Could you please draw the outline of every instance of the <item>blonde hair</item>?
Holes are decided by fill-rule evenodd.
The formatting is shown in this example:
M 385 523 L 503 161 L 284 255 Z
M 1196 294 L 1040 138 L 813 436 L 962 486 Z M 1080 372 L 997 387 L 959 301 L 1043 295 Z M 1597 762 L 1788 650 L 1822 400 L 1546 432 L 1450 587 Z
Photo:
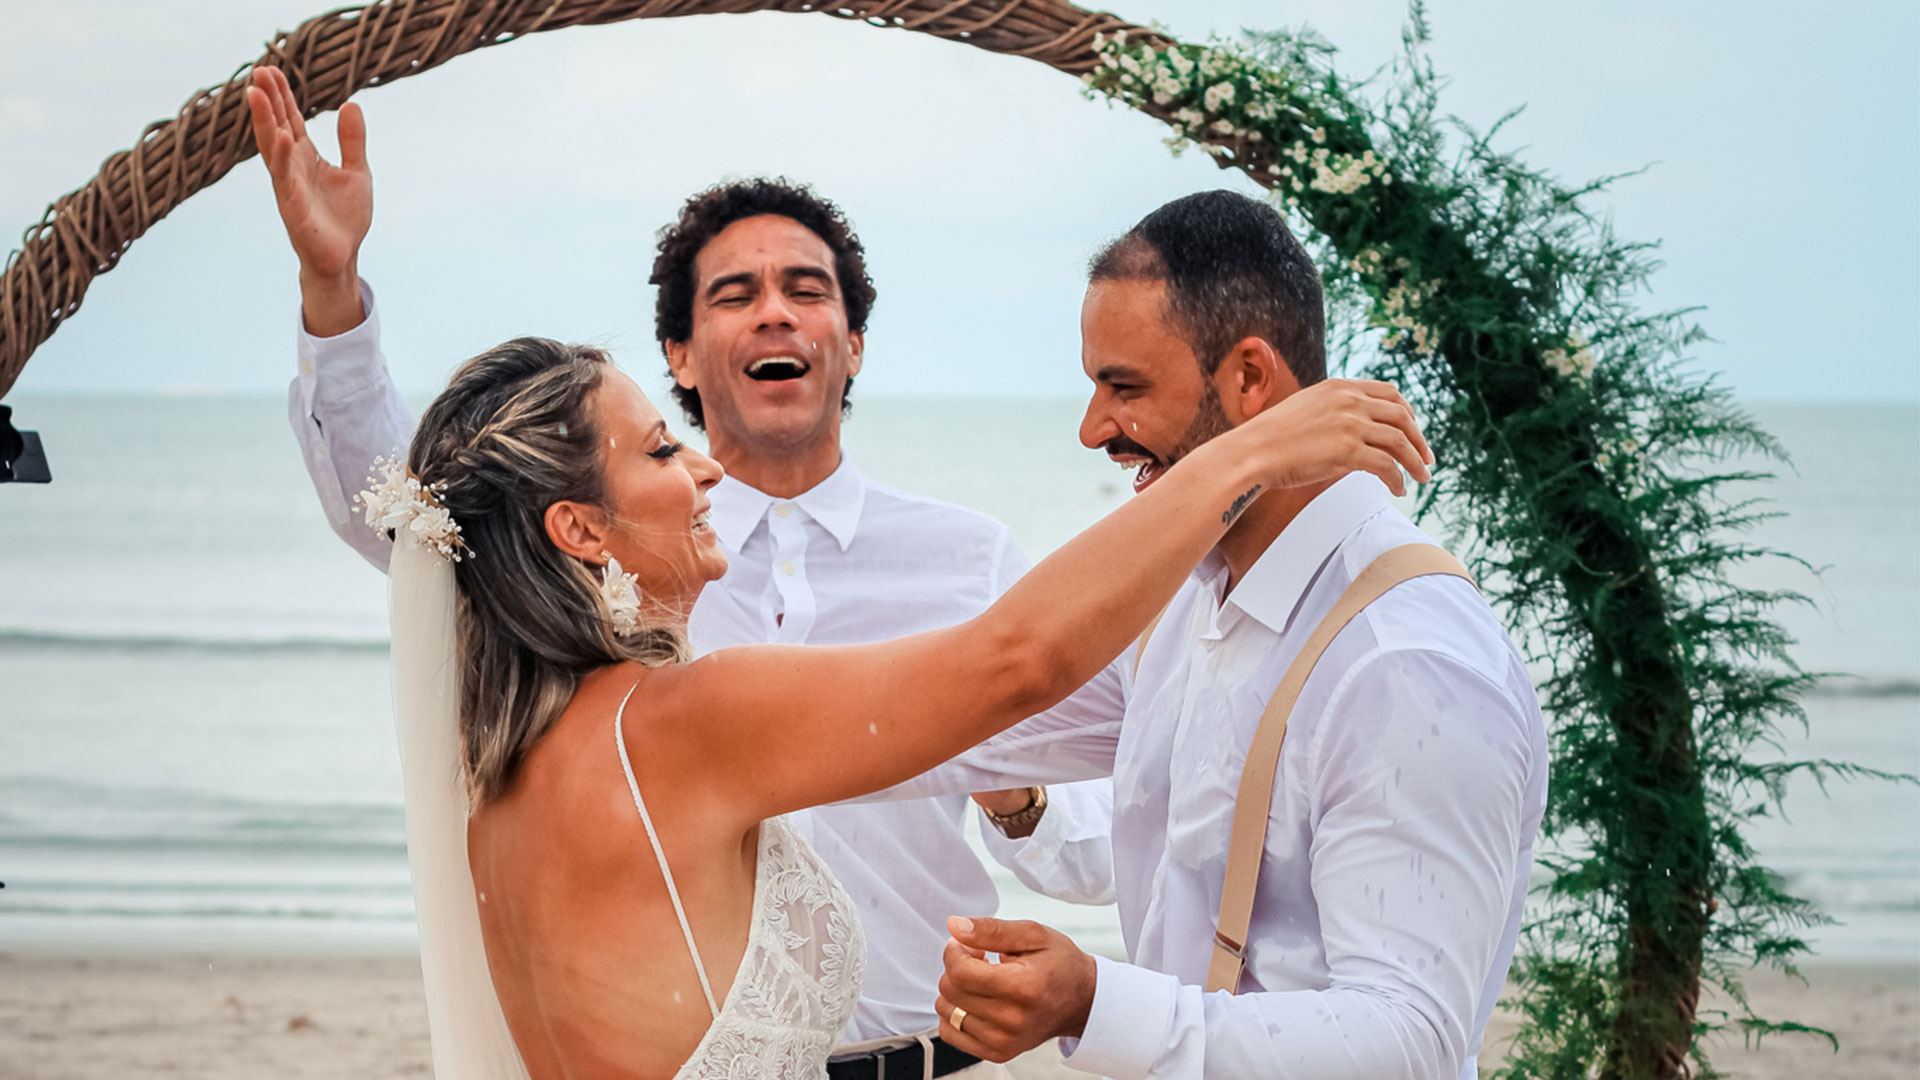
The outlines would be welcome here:
M 591 401 L 609 367 L 606 355 L 595 348 L 521 337 L 466 360 L 422 417 L 409 451 L 409 470 L 425 484 L 439 484 L 439 498 L 459 524 L 470 555 L 456 564 L 459 715 L 468 791 L 476 809 L 508 792 L 521 762 L 564 710 L 586 672 L 628 660 L 656 667 L 689 659 L 685 635 L 673 627 L 645 626 L 629 637 L 616 636 L 599 584 L 599 569 L 558 550 L 547 536 L 543 517 L 550 504 L 565 500 L 605 507 L 605 477 Z

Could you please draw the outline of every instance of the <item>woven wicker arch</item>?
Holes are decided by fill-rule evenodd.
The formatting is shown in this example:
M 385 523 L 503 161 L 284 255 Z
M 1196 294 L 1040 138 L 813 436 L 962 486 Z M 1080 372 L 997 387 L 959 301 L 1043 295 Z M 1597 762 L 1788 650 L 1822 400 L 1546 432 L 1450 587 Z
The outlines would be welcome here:
M 173 117 L 148 125 L 131 148 L 111 155 L 90 183 L 53 201 L 40 221 L 29 228 L 0 276 L 0 399 L 10 390 L 34 350 L 76 313 L 93 278 L 113 268 L 135 240 L 180 204 L 256 153 L 244 91 L 253 66 L 270 65 L 284 70 L 307 118 L 339 107 L 354 93 L 430 70 L 462 54 L 570 26 L 604 24 L 635 19 L 769 11 L 819 14 L 893 30 L 911 31 L 1034 60 L 1076 76 L 1098 65 L 1094 35 L 1126 29 L 1133 37 L 1165 42 L 1163 36 L 1107 13 L 1090 11 L 1063 0 L 625 0 L 377 0 L 319 15 L 269 39 L 264 53 L 223 83 L 192 94 Z

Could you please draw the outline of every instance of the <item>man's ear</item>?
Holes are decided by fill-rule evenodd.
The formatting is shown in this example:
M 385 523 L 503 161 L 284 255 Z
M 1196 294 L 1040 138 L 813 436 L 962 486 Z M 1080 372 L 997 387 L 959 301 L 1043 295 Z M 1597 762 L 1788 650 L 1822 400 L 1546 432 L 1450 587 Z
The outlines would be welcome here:
M 689 342 L 663 342 L 663 347 L 670 371 L 677 385 L 684 389 L 691 390 L 697 389 L 691 368 Z
M 1300 389 L 1299 383 L 1278 352 L 1264 338 L 1249 336 L 1236 343 L 1222 361 L 1214 377 L 1224 411 L 1233 423 L 1238 424 L 1289 397 Z
M 860 332 L 850 332 L 849 337 L 849 345 L 850 353 L 848 373 L 850 379 L 858 375 L 862 366 L 864 350 L 864 334 Z
M 597 564 L 607 547 L 607 522 L 605 512 L 586 504 L 565 500 L 550 504 L 543 517 L 545 530 L 551 542 L 563 553 Z

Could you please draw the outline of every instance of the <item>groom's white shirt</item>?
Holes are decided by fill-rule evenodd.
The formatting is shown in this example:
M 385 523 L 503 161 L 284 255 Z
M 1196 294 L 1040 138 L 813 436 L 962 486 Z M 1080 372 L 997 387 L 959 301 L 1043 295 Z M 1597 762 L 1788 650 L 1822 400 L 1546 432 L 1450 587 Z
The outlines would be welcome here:
M 872 484 L 845 460 L 827 480 L 794 499 L 776 499 L 728 476 L 711 491 L 711 520 L 731 559 L 727 575 L 706 587 L 692 615 L 688 633 L 697 652 L 752 643 L 859 644 L 954 625 L 981 612 L 1028 568 L 1005 526 L 982 514 Z M 789 816 L 858 903 L 868 944 L 868 963 L 861 1000 L 845 1036 L 851 1042 L 930 1029 L 948 915 L 992 913 L 997 907 L 997 891 L 963 835 L 970 799 L 950 791 L 938 796 L 813 808 Z M 325 339 L 298 332 L 299 374 L 289 388 L 290 421 L 330 524 L 341 538 L 384 572 L 392 545 L 367 528 L 351 504 L 374 457 L 403 451 L 415 424 L 387 371 L 372 291 L 362 283 L 367 317 L 356 329 Z M 1030 887 L 1069 899 L 1087 899 L 1088 883 L 1108 880 L 1108 792 L 1101 782 L 1055 788 L 1036 834 L 1003 860 Z M 1117 664 L 1047 716 L 1003 736 L 995 752 L 1016 753 L 1034 728 L 1102 732 L 1090 739 L 1096 763 L 1065 764 L 1050 756 L 1049 776 L 1103 776 L 1124 691 L 1124 665 Z
M 1353 474 L 1314 499 L 1224 597 L 1227 567 L 1215 552 L 1171 603 L 1143 655 L 1114 753 L 1113 861 L 1121 922 L 1131 964 L 1099 959 L 1095 1001 L 1082 1039 L 1061 1041 L 1070 1067 L 1114 1077 L 1262 1080 L 1472 1080 L 1480 1044 L 1514 952 L 1546 790 L 1548 753 L 1543 719 L 1525 666 L 1492 612 L 1468 584 L 1456 578 L 1420 578 L 1386 593 L 1334 639 L 1297 700 L 1281 753 L 1240 994 L 1204 993 L 1239 778 L 1259 717 L 1294 657 L 1354 577 L 1376 556 L 1400 544 L 1431 541 L 1389 503 L 1385 487 L 1369 474 Z M 988 788 L 1031 770 L 1014 741 L 1000 760 L 992 742 L 909 783 L 928 791 Z M 1053 748 L 1067 761 L 1113 746 L 1109 731 L 1093 726 L 1080 756 L 1065 732 L 1053 733 Z

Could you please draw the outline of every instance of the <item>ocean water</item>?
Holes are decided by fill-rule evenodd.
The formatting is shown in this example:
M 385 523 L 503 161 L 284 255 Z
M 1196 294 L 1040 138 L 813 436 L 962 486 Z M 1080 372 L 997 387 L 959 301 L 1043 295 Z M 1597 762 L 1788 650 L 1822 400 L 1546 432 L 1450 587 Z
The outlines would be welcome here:
M 383 579 L 334 538 L 321 519 L 277 398 L 16 398 L 20 422 L 43 431 L 56 480 L 52 486 L 0 486 L 0 905 L 0 950 L 409 950 L 413 941 L 397 769 L 388 702 Z M 1920 774 L 1920 408 L 1864 406 L 1759 406 L 1755 410 L 1793 454 L 1794 468 L 1763 490 L 1785 515 L 1764 525 L 1757 539 L 1805 557 L 1819 575 L 1785 562 L 1754 568 L 1749 581 L 1807 592 L 1818 607 L 1784 611 L 1803 667 L 1843 673 L 1807 699 L 1809 730 L 1788 732 L 1777 754 L 1836 758 Z M 985 510 L 1007 522 L 1030 556 L 1040 557 L 1127 496 L 1129 477 L 1074 441 L 1079 403 L 1017 400 L 860 400 L 845 436 L 850 455 L 875 480 Z M 1840 922 L 1809 934 L 1826 958 L 1920 960 L 1920 788 L 1882 783 L 1814 784 L 1793 785 L 1782 817 L 1759 822 L 1751 835 L 1765 860 Z M 1043 919 L 1110 954 L 1120 949 L 1113 913 L 1035 898 L 1002 872 L 1003 914 Z

